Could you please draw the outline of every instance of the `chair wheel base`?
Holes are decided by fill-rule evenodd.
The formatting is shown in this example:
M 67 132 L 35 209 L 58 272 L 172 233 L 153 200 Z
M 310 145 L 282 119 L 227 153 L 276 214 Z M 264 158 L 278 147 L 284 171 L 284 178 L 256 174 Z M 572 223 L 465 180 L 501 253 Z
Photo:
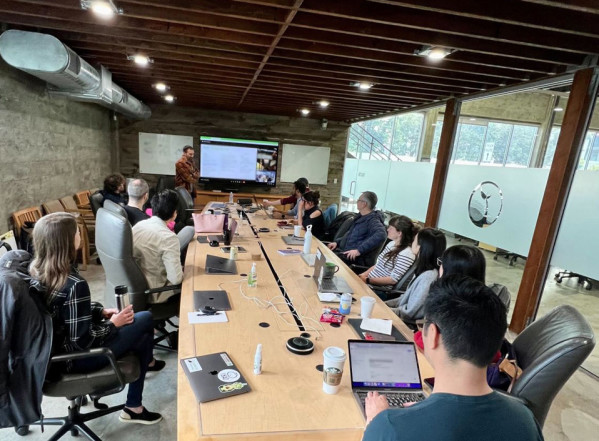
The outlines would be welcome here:
M 30 430 L 28 425 L 24 426 L 20 426 L 15 428 L 15 432 L 20 436 L 24 436 L 28 434 Z

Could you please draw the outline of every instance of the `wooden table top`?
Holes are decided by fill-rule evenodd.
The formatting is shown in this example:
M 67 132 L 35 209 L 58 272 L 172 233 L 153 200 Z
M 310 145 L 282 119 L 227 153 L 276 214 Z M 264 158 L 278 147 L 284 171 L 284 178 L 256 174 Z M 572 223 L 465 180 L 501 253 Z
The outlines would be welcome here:
M 181 300 L 178 359 L 218 352 L 226 351 L 250 385 L 252 392 L 199 405 L 179 363 L 178 370 L 178 440 L 185 440 L 328 440 L 360 440 L 365 426 L 364 418 L 351 392 L 348 360 L 339 392 L 334 396 L 322 392 L 322 373 L 315 368 L 323 362 L 323 350 L 329 346 L 338 346 L 347 351 L 347 340 L 359 338 L 346 320 L 338 329 L 319 321 L 324 304 L 319 301 L 315 282 L 311 276 L 313 271 L 299 255 L 283 256 L 277 251 L 288 247 L 280 237 L 293 231 L 278 228 L 276 221 L 259 212 L 249 217 L 255 228 L 266 227 L 271 231 L 256 238 L 247 222 L 239 226 L 233 244 L 245 247 L 249 252 L 238 254 L 237 265 L 239 275 L 205 274 L 204 267 L 207 254 L 229 257 L 218 248 L 192 241 L 188 249 Z M 361 296 L 370 295 L 377 299 L 372 317 L 393 319 L 393 325 L 411 340 L 412 333 L 398 317 L 346 266 L 325 245 L 313 238 L 312 253 L 319 247 L 329 260 L 340 264 L 338 275 L 344 277 L 354 291 L 355 302 L 348 318 L 359 318 Z M 228 323 L 189 325 L 187 315 L 193 309 L 193 290 L 223 289 L 228 292 L 232 310 L 227 312 Z M 272 266 L 316 348 L 310 355 L 294 355 L 286 349 L 286 341 L 302 333 L 283 297 L 268 260 Z M 248 274 L 252 265 L 251 254 L 262 253 L 262 259 L 256 262 L 258 283 L 256 288 L 249 288 L 243 274 Z M 262 375 L 253 375 L 254 354 L 258 343 L 262 344 Z M 422 378 L 434 376 L 432 369 L 420 352 L 419 361 Z

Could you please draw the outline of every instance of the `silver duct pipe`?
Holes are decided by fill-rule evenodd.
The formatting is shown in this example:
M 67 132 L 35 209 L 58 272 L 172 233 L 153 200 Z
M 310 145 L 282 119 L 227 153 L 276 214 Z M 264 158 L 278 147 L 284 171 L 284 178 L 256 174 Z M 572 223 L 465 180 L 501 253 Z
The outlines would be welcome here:
M 48 89 L 50 94 L 62 96 L 78 101 L 93 102 L 112 109 L 123 114 L 128 117 L 138 119 L 148 119 L 151 114 L 150 108 L 111 81 L 113 76 L 104 66 L 100 66 L 100 71 L 93 67 L 55 37 L 45 34 L 15 30 L 9 30 L 0 35 L 0 56 L 10 65 L 37 77 L 49 83 Z

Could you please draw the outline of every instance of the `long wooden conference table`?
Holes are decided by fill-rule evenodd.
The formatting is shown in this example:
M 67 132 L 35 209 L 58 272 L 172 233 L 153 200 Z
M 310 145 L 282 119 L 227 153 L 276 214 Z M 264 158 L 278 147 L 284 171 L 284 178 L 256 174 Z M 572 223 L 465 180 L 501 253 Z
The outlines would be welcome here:
M 288 248 L 281 237 L 293 231 L 277 227 L 277 222 L 261 211 L 248 216 L 256 231 L 265 226 L 271 232 L 254 234 L 247 220 L 240 222 L 232 245 L 243 246 L 249 252 L 237 254 L 237 275 L 207 274 L 204 269 L 207 254 L 229 257 L 220 250 L 194 240 L 188 248 L 181 299 L 178 360 L 195 356 L 226 351 L 252 388 L 249 393 L 201 404 L 196 399 L 179 361 L 178 371 L 177 418 L 179 441 L 204 440 L 345 440 L 360 440 L 364 432 L 365 420 L 351 392 L 349 364 L 346 360 L 340 391 L 335 395 L 325 394 L 322 389 L 322 373 L 315 368 L 323 362 L 323 350 L 329 346 L 337 346 L 347 351 L 347 340 L 360 338 L 346 320 L 338 328 L 319 321 L 324 304 L 319 301 L 316 285 L 312 277 L 313 270 L 299 255 L 283 256 L 277 251 Z M 227 290 L 232 307 L 226 323 L 188 324 L 188 312 L 193 311 L 193 290 Z M 361 296 L 377 296 L 324 245 L 314 238 L 311 251 L 321 248 L 328 261 L 333 261 L 341 267 L 337 275 L 345 278 L 354 291 L 355 302 L 348 318 L 359 318 Z M 308 332 L 315 345 L 315 351 L 308 355 L 295 355 L 287 350 L 286 341 Z M 392 319 L 395 327 L 411 341 L 413 332 L 377 298 L 372 317 Z M 252 263 L 251 254 L 261 254 L 261 259 L 256 261 L 258 281 L 256 288 L 249 288 L 243 274 L 249 274 Z M 254 353 L 259 342 L 263 345 L 262 375 L 253 375 Z M 277 275 L 305 329 L 300 328 L 284 300 L 273 270 Z M 423 355 L 418 353 L 422 379 L 433 376 L 433 371 Z M 246 299 L 243 295 L 271 302 L 274 306 L 265 308 L 262 302 Z M 237 218 L 237 211 L 231 208 L 232 218 Z

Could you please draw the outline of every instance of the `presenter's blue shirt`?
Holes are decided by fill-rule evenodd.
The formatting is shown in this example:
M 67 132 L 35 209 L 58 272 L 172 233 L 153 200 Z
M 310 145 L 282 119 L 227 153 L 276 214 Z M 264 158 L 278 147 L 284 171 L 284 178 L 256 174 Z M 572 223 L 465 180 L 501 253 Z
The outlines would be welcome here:
M 377 415 L 366 428 L 362 441 L 465 441 L 469 440 L 486 441 L 543 441 L 543 435 L 530 410 L 517 401 L 495 392 L 482 396 L 464 396 L 442 393 L 433 394 L 424 401 L 407 408 L 386 410 Z

